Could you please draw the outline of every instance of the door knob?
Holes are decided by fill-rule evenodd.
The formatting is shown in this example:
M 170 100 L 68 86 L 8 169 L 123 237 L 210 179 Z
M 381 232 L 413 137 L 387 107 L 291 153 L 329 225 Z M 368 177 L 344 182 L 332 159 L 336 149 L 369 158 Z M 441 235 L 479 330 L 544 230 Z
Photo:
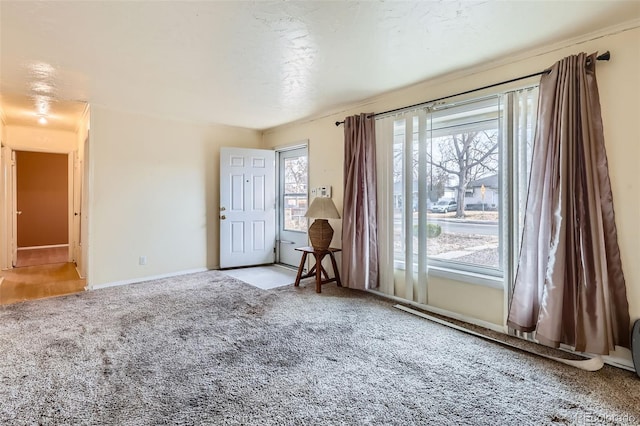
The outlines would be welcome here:
M 221 215 L 220 218 L 221 220 L 225 220 L 226 218 L 226 216 L 225 215 Z
M 21 215 L 22 213 L 22 211 L 16 211 L 17 216 L 18 215 Z

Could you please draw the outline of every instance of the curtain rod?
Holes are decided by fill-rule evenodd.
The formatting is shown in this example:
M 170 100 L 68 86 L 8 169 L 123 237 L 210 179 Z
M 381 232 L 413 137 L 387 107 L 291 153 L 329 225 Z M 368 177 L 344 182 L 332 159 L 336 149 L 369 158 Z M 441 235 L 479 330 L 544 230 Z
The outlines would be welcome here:
M 429 104 L 446 99 L 471 93 L 521 80 L 540 75 L 549 73 L 552 69 L 545 69 L 545 70 L 527 75 L 518 77 L 481 87 L 454 94 L 431 100 L 399 108 L 372 114 L 368 118 L 409 109 Z M 611 56 L 609 50 L 596 57 L 597 60 L 609 61 Z M 338 126 L 345 123 L 344 121 L 336 121 L 334 125 Z

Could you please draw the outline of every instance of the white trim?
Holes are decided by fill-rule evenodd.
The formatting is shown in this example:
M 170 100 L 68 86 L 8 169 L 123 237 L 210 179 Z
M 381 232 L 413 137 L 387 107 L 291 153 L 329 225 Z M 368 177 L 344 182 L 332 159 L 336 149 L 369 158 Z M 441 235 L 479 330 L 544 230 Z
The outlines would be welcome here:
M 74 150 L 73 148 L 65 149 L 60 148 L 60 149 L 55 148 L 39 147 L 32 147 L 21 147 L 17 148 L 9 147 L 12 151 L 17 152 L 28 152 L 39 153 L 60 154 L 67 155 L 71 154 Z M 16 127 L 18 126 L 13 126 Z
M 449 279 L 475 285 L 483 286 L 500 290 L 504 290 L 504 277 L 493 276 L 486 274 L 473 272 L 462 269 L 447 268 L 438 266 L 429 266 L 428 271 L 428 275 Z
M 291 144 L 278 146 L 273 148 L 275 152 L 275 169 L 276 179 L 275 183 L 276 215 L 275 226 L 276 224 L 276 235 L 274 243 L 275 255 L 274 260 L 274 264 L 282 263 L 281 248 L 282 232 L 291 232 L 295 234 L 303 234 L 306 236 L 305 245 L 309 245 L 308 234 L 308 230 L 301 231 L 285 229 L 282 222 L 284 207 L 281 201 L 284 189 L 282 160 L 287 154 L 298 150 L 303 151 L 307 159 L 307 177 L 306 181 L 307 195 L 307 205 L 309 205 L 311 194 L 310 189 L 310 169 L 309 140 L 307 139 Z M 287 265 L 297 269 L 297 265 Z M 310 260 L 310 258 L 307 262 L 307 267 Z
M 492 323 L 457 313 L 443 309 L 430 306 L 407 300 L 399 297 L 386 294 L 376 290 L 368 289 L 367 291 L 374 294 L 403 304 L 410 305 L 423 310 L 472 324 L 498 332 L 507 334 L 505 327 Z
M 606 356 L 602 356 L 603 360 L 604 360 L 605 364 L 611 365 L 611 366 L 627 370 L 632 372 L 636 372 L 635 367 L 634 369 L 633 361 L 618 357 Z M 576 352 L 570 351 L 572 354 Z
M 524 347 L 520 347 L 505 341 L 499 340 L 490 336 L 462 327 L 447 321 L 423 313 L 401 305 L 395 305 L 394 307 L 403 311 L 454 329 L 501 345 L 509 347 L 514 349 L 523 351 L 565 364 L 587 371 L 593 372 L 601 369 L 604 365 L 603 358 L 597 355 L 592 357 L 590 354 L 579 354 L 585 359 L 577 360 L 573 360 L 546 355 Z
M 84 123 L 88 114 L 90 113 L 90 104 L 87 102 L 85 102 L 85 107 L 84 105 L 83 111 L 80 118 L 77 122 L 74 132 L 78 134 L 82 127 Z M 87 130 L 89 130 L 89 127 L 87 127 Z
M 502 326 L 443 309 L 437 308 L 406 300 L 397 296 L 393 296 L 374 290 L 369 289 L 365 291 L 406 305 L 410 305 L 422 310 L 434 313 L 488 329 L 513 337 L 517 337 L 509 334 L 507 326 Z M 605 364 L 630 371 L 635 372 L 632 362 L 624 358 L 608 356 L 599 356 L 603 360 Z M 562 345 L 557 349 L 576 355 L 583 356 L 589 358 L 598 357 L 598 355 L 593 355 L 584 353 L 576 352 Z M 533 343 L 539 344 L 539 343 L 531 341 Z
M 309 139 L 304 139 L 304 140 L 290 144 L 279 145 L 274 147 L 273 148 L 274 151 L 279 152 L 284 152 L 301 148 L 307 148 L 308 151 L 309 141 Z
M 52 248 L 69 247 L 69 244 L 58 244 L 56 245 L 50 245 L 36 246 L 22 247 L 18 247 L 17 249 L 18 251 L 23 250 L 28 250 L 45 249 Z
M 186 270 L 170 273 L 143 277 L 100 284 L 93 286 L 90 285 L 85 289 L 90 290 L 97 290 L 105 288 L 133 284 L 142 282 L 155 280 L 173 277 L 195 273 L 209 271 L 209 268 L 196 268 L 194 269 Z

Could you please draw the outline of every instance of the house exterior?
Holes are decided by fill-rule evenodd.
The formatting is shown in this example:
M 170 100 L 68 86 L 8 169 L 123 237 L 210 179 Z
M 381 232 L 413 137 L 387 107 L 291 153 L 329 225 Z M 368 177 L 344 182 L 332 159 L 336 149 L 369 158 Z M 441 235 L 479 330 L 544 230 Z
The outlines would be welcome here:
M 498 175 L 494 174 L 471 182 L 467 185 L 467 189 L 465 195 L 465 210 L 496 210 L 499 206 L 499 198 Z

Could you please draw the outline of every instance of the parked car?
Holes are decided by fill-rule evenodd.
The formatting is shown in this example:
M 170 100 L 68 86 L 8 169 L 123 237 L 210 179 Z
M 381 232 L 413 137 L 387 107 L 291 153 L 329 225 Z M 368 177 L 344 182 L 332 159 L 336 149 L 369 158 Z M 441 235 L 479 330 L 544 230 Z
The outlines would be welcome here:
M 446 213 L 457 210 L 457 202 L 453 200 L 439 200 L 438 202 L 431 207 L 431 211 L 435 213 Z

